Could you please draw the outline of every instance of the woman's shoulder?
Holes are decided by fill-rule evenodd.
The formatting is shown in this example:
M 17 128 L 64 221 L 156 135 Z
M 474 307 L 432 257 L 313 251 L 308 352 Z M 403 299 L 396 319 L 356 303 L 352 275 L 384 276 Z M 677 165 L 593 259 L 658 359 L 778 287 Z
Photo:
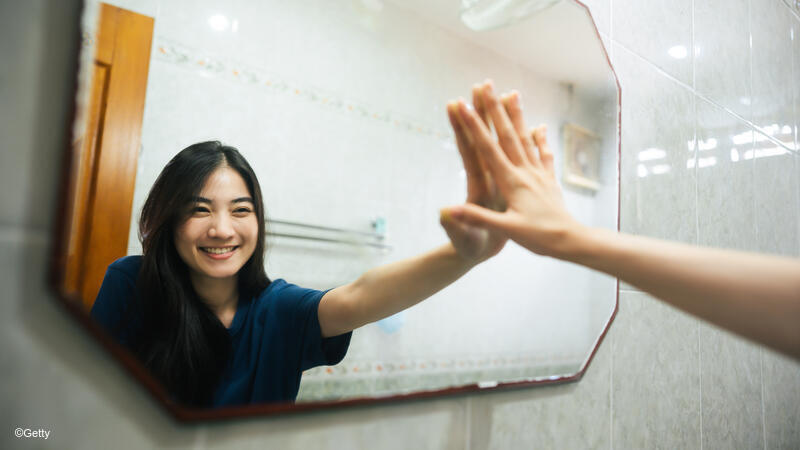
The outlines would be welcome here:
M 324 291 L 302 287 L 289 282 L 283 279 L 275 279 L 257 296 L 257 302 L 261 305 L 265 306 L 272 305 L 277 305 L 296 306 L 298 301 L 324 295 Z
M 109 272 L 113 271 L 121 273 L 128 276 L 129 278 L 136 279 L 138 275 L 142 262 L 142 255 L 128 255 L 120 258 L 111 263 L 108 268 Z

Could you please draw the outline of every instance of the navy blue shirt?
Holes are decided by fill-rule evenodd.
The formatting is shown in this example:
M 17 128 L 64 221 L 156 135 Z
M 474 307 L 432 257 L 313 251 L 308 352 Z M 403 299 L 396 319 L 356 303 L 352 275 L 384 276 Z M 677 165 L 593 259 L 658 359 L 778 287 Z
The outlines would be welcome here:
M 321 365 L 332 365 L 342 361 L 348 348 L 352 332 L 329 338 L 322 338 L 317 312 L 319 302 L 326 291 L 303 288 L 277 278 L 257 297 L 250 299 L 240 299 L 229 331 L 232 343 L 232 354 L 214 395 L 213 406 L 230 406 L 254 403 L 295 401 L 303 371 Z M 108 330 L 117 341 L 129 348 L 135 337 L 138 321 L 125 319 L 124 310 L 135 294 L 135 284 L 141 264 L 142 256 L 127 256 L 116 261 L 109 266 L 90 315 Z

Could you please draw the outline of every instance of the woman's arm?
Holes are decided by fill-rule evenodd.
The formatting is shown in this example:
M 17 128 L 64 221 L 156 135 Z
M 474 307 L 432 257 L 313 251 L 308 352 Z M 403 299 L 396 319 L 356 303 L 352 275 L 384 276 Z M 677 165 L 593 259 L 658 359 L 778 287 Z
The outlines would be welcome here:
M 615 276 L 682 310 L 748 338 L 800 359 L 800 260 L 744 252 L 698 247 L 635 236 L 599 229 L 580 229 L 571 239 L 574 250 L 562 258 Z
M 480 262 L 499 253 L 507 241 L 507 237 L 491 230 L 471 226 L 444 214 L 439 220 L 451 242 L 429 252 L 370 270 L 353 282 L 330 291 L 324 295 L 320 302 L 318 315 L 323 337 L 338 335 L 401 311 L 427 298 L 450 284 Z M 456 143 L 464 165 L 467 181 L 467 193 L 466 204 L 497 210 L 505 209 L 505 205 L 496 185 L 483 169 L 483 159 L 476 146 L 477 141 L 465 129 L 457 105 L 454 101 L 446 107 L 451 126 L 460 131 L 456 133 Z M 477 105 L 479 117 L 486 123 L 490 123 L 480 98 L 480 86 L 473 86 L 473 102 Z
M 479 261 L 469 261 L 460 256 L 452 244 L 446 244 L 429 252 L 372 269 L 366 272 L 355 281 L 327 292 L 320 302 L 318 314 L 323 337 L 336 336 L 411 307 L 447 286 L 471 269 Z
M 501 213 L 469 204 L 448 208 L 447 213 L 464 223 L 489 229 L 506 236 L 534 252 L 574 262 L 622 279 L 672 305 L 722 327 L 800 359 L 800 260 L 691 246 L 585 227 L 577 222 L 566 210 L 553 168 L 553 156 L 546 142 L 545 129 L 540 127 L 529 133 L 522 120 L 518 94 L 508 95 L 497 101 L 488 82 L 481 87 L 481 94 L 488 107 L 497 130 L 498 140 L 494 139 L 479 115 L 461 103 L 459 109 L 467 128 L 477 137 L 480 152 L 486 160 L 486 171 L 494 178 L 509 206 Z

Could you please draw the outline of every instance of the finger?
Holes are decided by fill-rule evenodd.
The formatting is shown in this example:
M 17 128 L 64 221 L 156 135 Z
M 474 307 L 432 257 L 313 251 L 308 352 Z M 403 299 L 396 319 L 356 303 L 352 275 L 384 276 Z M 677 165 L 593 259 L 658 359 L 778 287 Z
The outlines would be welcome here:
M 448 117 L 455 134 L 457 146 L 459 151 L 467 178 L 467 201 L 478 201 L 486 192 L 486 177 L 488 174 L 485 165 L 480 159 L 467 129 L 462 120 L 458 111 L 458 102 L 450 102 L 447 106 Z
M 551 175 L 554 175 L 554 156 L 547 142 L 546 134 L 547 130 L 547 126 L 543 124 L 531 130 L 531 135 L 535 144 L 538 149 L 540 158 L 543 166 Z
M 502 149 L 514 165 L 521 165 L 524 161 L 524 151 L 520 140 L 503 106 L 494 95 L 493 90 L 492 83 L 488 81 L 482 86 L 482 100 L 494 125 L 499 142 Z
M 521 141 L 524 152 L 525 159 L 535 166 L 540 166 L 540 161 L 532 139 L 524 122 L 519 93 L 514 90 L 511 94 L 505 95 L 501 98 L 504 107 L 515 130 Z
M 463 121 L 465 128 L 468 129 L 474 140 L 474 144 L 476 151 L 480 154 L 483 161 L 485 161 L 489 173 L 499 189 L 503 192 L 507 192 L 510 184 L 514 182 L 516 178 L 513 165 L 507 156 L 494 139 L 490 132 L 474 110 L 469 109 L 463 102 L 459 102 L 459 113 Z
M 449 218 L 451 217 L 463 224 L 483 228 L 500 233 L 501 235 L 505 234 L 510 228 L 510 224 L 505 214 L 470 203 L 464 204 L 441 209 L 442 217 Z
M 472 89 L 473 99 L 473 105 L 478 115 L 486 125 L 487 129 L 492 130 L 492 125 L 485 106 L 482 99 L 481 90 L 481 84 L 474 84 Z

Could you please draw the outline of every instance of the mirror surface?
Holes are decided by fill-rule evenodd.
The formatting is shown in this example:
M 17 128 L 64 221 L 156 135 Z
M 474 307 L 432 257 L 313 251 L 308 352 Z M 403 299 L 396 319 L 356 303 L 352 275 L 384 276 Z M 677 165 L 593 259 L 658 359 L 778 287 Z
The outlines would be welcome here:
M 154 18 L 154 22 L 126 254 L 142 254 L 137 232 L 140 210 L 158 174 L 178 151 L 198 141 L 219 140 L 240 150 L 258 175 L 268 216 L 267 275 L 309 288 L 325 290 L 351 282 L 368 269 L 427 251 L 449 241 L 438 221 L 440 207 L 464 203 L 467 181 L 445 110 L 446 103 L 461 96 L 469 100 L 472 84 L 491 77 L 499 93 L 514 89 L 521 93 L 528 125 L 545 123 L 568 208 L 582 223 L 616 230 L 618 217 L 618 93 L 616 81 L 590 15 L 582 5 L 566 0 L 523 20 L 485 32 L 472 31 L 459 20 L 458 2 L 355 0 L 347 2 L 313 1 L 112 1 L 108 3 Z M 559 379 L 583 370 L 616 308 L 616 280 L 580 267 L 537 256 L 510 242 L 503 251 L 437 294 L 410 309 L 355 330 L 345 359 L 335 366 L 322 366 L 304 371 L 297 402 L 383 397 L 462 386 Z M 100 7 L 92 0 L 86 8 L 79 112 L 90 110 L 90 86 L 98 81 L 92 69 Z M 87 119 L 80 114 L 75 128 L 79 135 Z

